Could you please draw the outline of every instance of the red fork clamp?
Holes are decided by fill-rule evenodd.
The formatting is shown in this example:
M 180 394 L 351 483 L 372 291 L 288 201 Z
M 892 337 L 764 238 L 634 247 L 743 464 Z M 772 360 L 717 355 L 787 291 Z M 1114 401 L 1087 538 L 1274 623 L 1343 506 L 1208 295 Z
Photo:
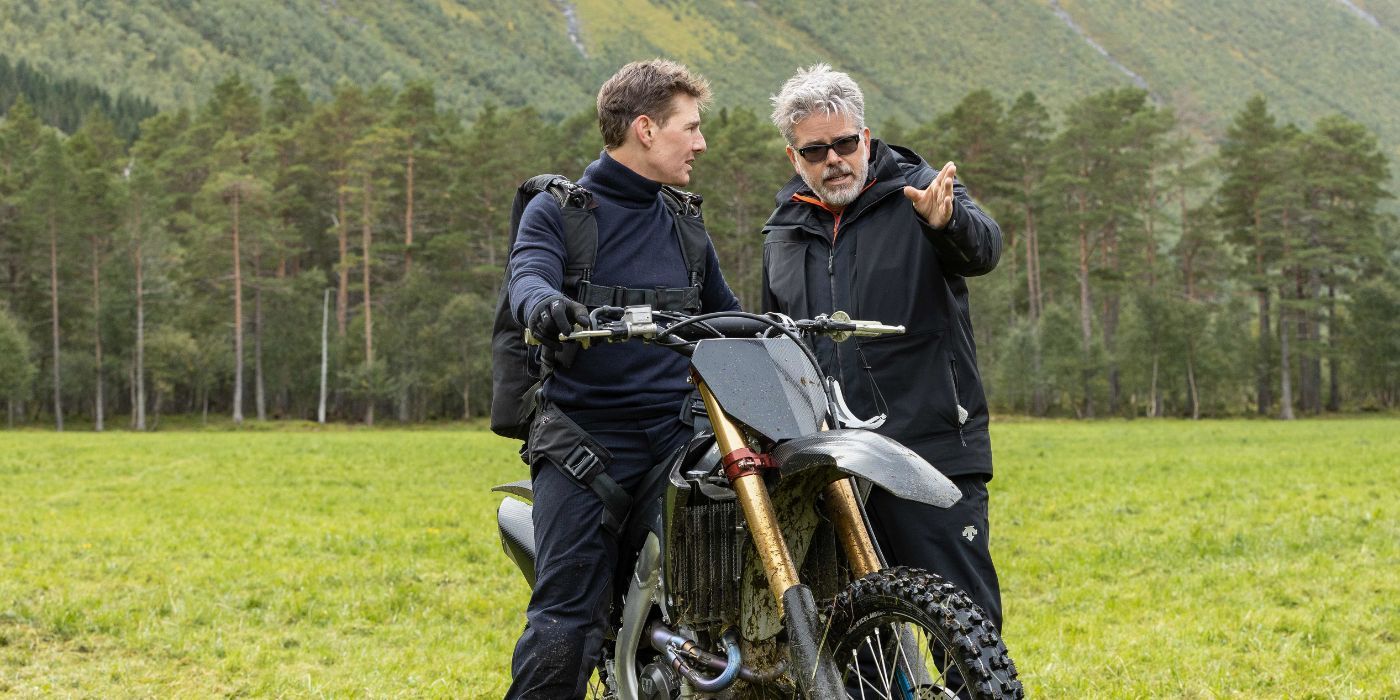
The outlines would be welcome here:
M 772 469 L 774 465 L 769 455 L 757 452 L 750 448 L 745 447 L 736 450 L 722 457 L 722 462 L 726 478 L 732 482 L 740 477 L 759 473 L 762 469 Z

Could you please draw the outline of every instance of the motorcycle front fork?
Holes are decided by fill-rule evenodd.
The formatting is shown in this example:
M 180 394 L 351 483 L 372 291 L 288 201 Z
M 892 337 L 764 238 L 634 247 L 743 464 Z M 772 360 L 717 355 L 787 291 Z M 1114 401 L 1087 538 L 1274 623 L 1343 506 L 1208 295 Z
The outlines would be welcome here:
M 726 474 L 730 479 L 745 517 L 772 592 L 781 608 L 785 591 L 799 583 L 797 569 L 780 531 L 774 510 L 761 474 L 756 468 L 730 471 L 727 467 Z M 854 576 L 858 578 L 881 569 L 875 548 L 859 506 L 852 478 L 844 478 L 831 483 L 824 489 L 825 505 Z M 751 452 L 742 430 L 723 411 L 705 383 L 697 379 L 697 384 L 726 465 L 737 455 Z
M 761 472 L 763 457 L 751 449 L 741 428 L 726 415 L 705 383 L 697 376 L 695 380 L 716 436 L 725 470 L 747 522 L 751 537 L 779 610 L 787 621 L 791 666 L 798 684 L 812 697 L 844 697 L 835 667 L 821 641 L 815 605 L 810 588 L 801 584 L 796 566 L 784 539 Z M 845 478 L 833 482 L 824 489 L 825 504 L 854 576 L 860 577 L 880 569 L 879 559 L 859 507 L 852 478 Z

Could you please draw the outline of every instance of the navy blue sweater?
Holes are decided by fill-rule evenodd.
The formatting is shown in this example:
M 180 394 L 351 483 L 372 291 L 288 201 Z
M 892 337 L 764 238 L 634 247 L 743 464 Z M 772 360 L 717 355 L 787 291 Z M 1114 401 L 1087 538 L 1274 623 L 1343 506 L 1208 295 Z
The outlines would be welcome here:
M 597 205 L 598 248 L 591 280 L 594 284 L 635 288 L 680 288 L 688 285 L 684 259 L 671 215 L 660 194 L 661 185 L 638 174 L 604 153 L 585 170 L 578 183 L 591 192 Z M 618 417 L 658 415 L 677 411 L 691 387 L 686 383 L 688 358 L 663 348 L 635 341 L 611 344 L 596 344 L 577 353 L 573 365 L 553 372 L 542 389 L 545 397 L 565 410 L 603 409 Z M 536 196 L 524 210 L 510 262 L 509 298 L 515 317 L 525 325 L 529 315 L 542 300 L 561 292 L 566 254 L 561 207 L 553 197 Z M 739 303 L 722 276 L 713 244 L 709 245 L 702 301 L 704 312 L 739 309 Z

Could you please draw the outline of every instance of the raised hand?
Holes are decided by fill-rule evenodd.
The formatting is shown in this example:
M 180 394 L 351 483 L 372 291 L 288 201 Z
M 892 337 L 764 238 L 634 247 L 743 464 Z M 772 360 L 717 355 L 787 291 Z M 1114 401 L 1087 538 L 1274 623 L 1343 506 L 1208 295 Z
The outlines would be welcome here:
M 909 199 L 920 216 L 933 228 L 943 228 L 951 218 L 953 209 L 953 185 L 956 173 L 956 165 L 951 161 L 946 163 L 926 189 L 921 190 L 911 186 L 904 187 L 904 195 Z

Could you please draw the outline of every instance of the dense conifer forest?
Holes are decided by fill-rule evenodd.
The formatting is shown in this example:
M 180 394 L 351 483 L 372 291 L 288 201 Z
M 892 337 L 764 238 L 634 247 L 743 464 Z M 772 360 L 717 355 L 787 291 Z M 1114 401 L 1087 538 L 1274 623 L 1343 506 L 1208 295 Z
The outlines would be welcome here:
M 1393 408 L 1400 399 L 1400 246 L 1394 194 L 1400 108 L 1400 7 L 1389 2 L 1238 5 L 995 0 L 841 6 L 653 1 L 494 4 L 444 0 L 383 5 L 355 0 L 298 0 L 275 7 L 243 0 L 118 5 L 0 0 L 0 398 L 9 424 L 155 427 L 169 414 L 316 419 L 319 409 L 323 310 L 329 321 L 329 418 L 347 421 L 456 419 L 481 415 L 490 401 L 488 323 L 502 276 L 511 196 L 520 180 L 543 171 L 578 176 L 601 148 L 590 104 L 597 85 L 623 61 L 665 53 L 710 76 L 719 99 L 702 126 L 710 144 L 693 177 L 730 283 L 746 302 L 759 296 L 763 221 L 790 172 L 765 99 L 796 66 L 827 60 L 863 83 L 874 137 L 914 148 L 936 165 L 953 159 L 972 194 L 1003 226 L 1001 266 L 971 283 L 979 356 L 995 412 L 1041 416 L 1282 416 Z
M 135 139 L 141 121 L 155 114 L 157 110 L 147 99 L 131 97 L 124 93 L 114 98 L 104 90 L 74 79 L 51 79 L 48 75 L 34 70 L 23 61 L 13 65 L 7 57 L 0 55 L 0 114 L 5 113 L 21 97 L 27 101 L 35 113 L 46 123 L 53 125 L 65 133 L 74 133 L 88 112 L 97 110 L 113 123 L 114 130 L 127 144 Z
M 234 420 L 317 417 L 323 309 L 329 322 L 332 419 L 420 421 L 480 416 L 489 402 L 489 325 L 504 266 L 510 201 L 517 183 L 538 172 L 580 173 L 601 147 L 590 110 L 554 122 L 530 108 L 484 108 L 468 123 L 440 105 L 433 84 L 415 82 L 401 89 L 343 84 L 326 100 L 311 99 L 297 80 L 285 76 L 264 94 L 235 74 L 193 110 L 165 110 L 142 122 L 138 139 L 128 145 L 108 112 L 94 106 L 70 134 L 20 96 L 0 122 L 0 389 L 12 424 L 155 425 L 169 413 L 231 415 Z M 1400 253 L 1394 217 L 1381 212 L 1391 168 L 1374 133 L 1343 115 L 1323 117 L 1307 128 L 1279 119 L 1262 96 L 1242 101 L 1219 146 L 1200 142 L 1141 88 L 1106 89 L 1054 111 L 1031 91 L 1008 101 L 976 89 L 926 123 L 875 125 L 875 136 L 912 147 L 937 164 L 953 159 L 974 197 L 1001 222 L 1005 249 L 997 271 L 972 283 L 982 370 L 996 411 L 1057 416 L 1291 416 L 1395 406 L 1400 394 Z M 790 171 L 776 129 L 753 110 L 719 108 L 702 125 L 710 146 L 693 175 L 729 282 L 744 301 L 758 298 L 763 223 Z

